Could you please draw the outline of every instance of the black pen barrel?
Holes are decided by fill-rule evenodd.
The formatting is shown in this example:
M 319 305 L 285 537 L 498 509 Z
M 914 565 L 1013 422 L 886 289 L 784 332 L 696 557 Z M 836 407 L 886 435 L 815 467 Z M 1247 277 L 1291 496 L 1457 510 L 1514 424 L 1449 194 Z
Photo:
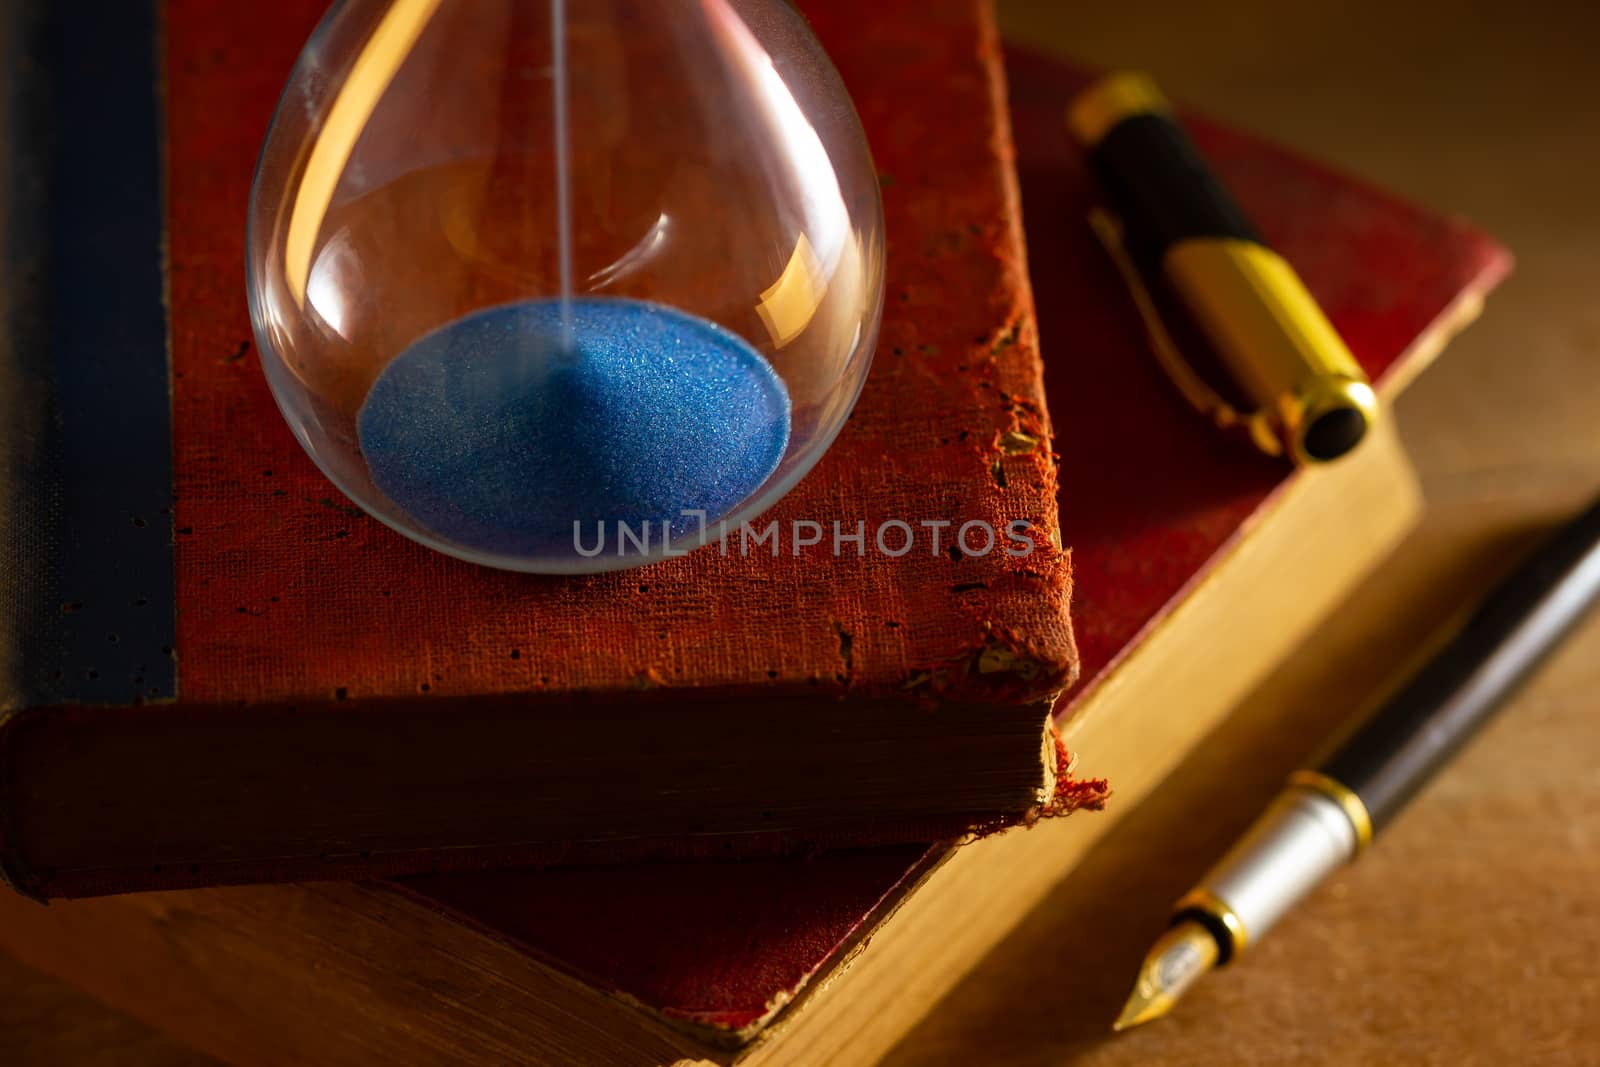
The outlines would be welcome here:
M 1581 515 L 1557 532 L 1493 589 L 1449 643 L 1417 676 L 1361 726 L 1321 768 L 1322 772 L 1355 792 L 1365 805 L 1375 829 L 1381 829 L 1464 744 L 1600 598 L 1600 503 L 1598 499 Z
M 1157 260 L 1174 246 L 1186 240 L 1216 238 L 1262 243 L 1255 229 L 1179 123 L 1167 112 L 1150 112 L 1123 119 L 1088 152 L 1088 163 L 1105 191 L 1107 200 L 1127 225 L 1129 246 L 1142 258 Z

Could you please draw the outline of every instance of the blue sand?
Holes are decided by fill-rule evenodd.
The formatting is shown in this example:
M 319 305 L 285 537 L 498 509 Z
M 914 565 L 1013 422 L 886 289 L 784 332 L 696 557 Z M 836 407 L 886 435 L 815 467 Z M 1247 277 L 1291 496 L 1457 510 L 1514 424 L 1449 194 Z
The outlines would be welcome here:
M 673 538 L 699 531 L 699 521 L 681 512 L 703 510 L 710 525 L 729 514 L 775 472 L 790 435 L 790 401 L 785 387 L 768 362 L 742 339 L 708 321 L 653 303 L 610 298 L 588 298 L 572 301 L 570 341 L 563 334 L 559 301 L 526 302 L 491 308 L 450 323 L 417 341 L 387 365 L 357 415 L 360 445 L 373 482 L 391 501 L 434 535 L 456 545 L 503 556 L 575 558 L 573 522 L 580 521 L 585 549 L 595 547 L 597 522 L 604 523 L 607 557 L 617 555 L 617 522 L 638 534 L 649 520 L 652 553 L 659 549 L 663 522 L 670 522 Z

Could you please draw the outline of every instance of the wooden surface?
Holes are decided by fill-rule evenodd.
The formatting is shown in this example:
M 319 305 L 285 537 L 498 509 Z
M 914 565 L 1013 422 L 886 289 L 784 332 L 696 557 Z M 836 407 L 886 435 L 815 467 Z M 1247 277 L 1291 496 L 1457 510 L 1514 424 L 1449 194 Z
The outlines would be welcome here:
M 31 969 L 4 955 L 0 955 L 0 1063 L 22 1067 L 128 1067 L 207 1067 L 215 1061 L 174 1043 L 147 1026 L 106 1008 L 73 987 Z
M 1592 190 L 1600 158 L 1593 106 L 1600 88 L 1590 52 L 1600 18 L 1572 4 L 1501 6 L 1497 14 L 1441 2 L 1286 5 L 1258 0 L 1217 5 L 1158 0 L 1136 6 L 1000 0 L 1009 33 L 1084 60 L 1145 66 L 1182 100 L 1483 224 L 1519 253 L 1519 268 L 1482 319 L 1404 399 L 1399 416 L 1434 509 L 1422 532 L 1346 609 L 1321 646 L 1298 657 L 1153 801 L 1145 805 L 887 1061 L 897 1067 L 979 1062 L 990 1065 L 1494 1063 L 1503 1059 L 1544 1064 L 1600 1062 L 1594 946 L 1600 943 L 1600 708 L 1600 625 L 1589 625 L 1456 766 L 1430 788 L 1373 852 L 1294 914 L 1237 968 L 1213 977 L 1174 1018 L 1113 1040 L 1104 1030 L 1165 907 L 1230 840 L 1319 736 L 1378 689 L 1417 640 L 1486 582 L 1531 535 L 1600 488 L 1600 215 Z M 202 1062 L 67 988 L 6 962 L 0 969 L 0 1063 L 34 1065 Z

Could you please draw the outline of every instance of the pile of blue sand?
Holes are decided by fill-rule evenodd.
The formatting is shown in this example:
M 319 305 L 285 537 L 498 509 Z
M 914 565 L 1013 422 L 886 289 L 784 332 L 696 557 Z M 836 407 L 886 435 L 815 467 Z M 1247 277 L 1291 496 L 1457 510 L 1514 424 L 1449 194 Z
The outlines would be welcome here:
M 453 322 L 416 341 L 387 367 L 372 388 L 358 416 L 359 442 L 375 486 L 437 539 L 485 553 L 528 559 L 578 559 L 572 523 L 581 521 L 584 547 L 593 550 L 599 523 L 605 523 L 606 555 L 616 556 L 619 522 L 637 534 L 649 520 L 652 553 L 659 547 L 663 521 L 672 522 L 673 537 L 698 531 L 699 520 L 681 517 L 684 510 L 703 510 L 712 524 L 736 508 L 773 473 L 785 452 L 791 428 L 788 392 L 768 362 L 742 339 L 708 321 L 657 304 L 612 298 L 583 298 L 570 303 L 570 336 L 564 333 L 558 300 L 496 306 Z

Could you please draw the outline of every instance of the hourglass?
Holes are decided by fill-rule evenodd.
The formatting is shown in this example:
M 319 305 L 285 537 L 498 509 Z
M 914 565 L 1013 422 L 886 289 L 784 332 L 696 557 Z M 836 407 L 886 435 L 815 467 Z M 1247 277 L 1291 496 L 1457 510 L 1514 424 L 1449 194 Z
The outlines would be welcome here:
M 319 467 L 360 507 L 410 537 L 450 554 L 499 568 L 556 573 L 613 570 L 684 552 L 767 509 L 813 466 L 840 430 L 868 372 L 883 302 L 883 221 L 878 186 L 860 124 L 837 74 L 798 14 L 783 0 L 347 0 L 323 19 L 291 74 L 262 152 L 249 211 L 249 298 L 265 373 L 288 425 Z

